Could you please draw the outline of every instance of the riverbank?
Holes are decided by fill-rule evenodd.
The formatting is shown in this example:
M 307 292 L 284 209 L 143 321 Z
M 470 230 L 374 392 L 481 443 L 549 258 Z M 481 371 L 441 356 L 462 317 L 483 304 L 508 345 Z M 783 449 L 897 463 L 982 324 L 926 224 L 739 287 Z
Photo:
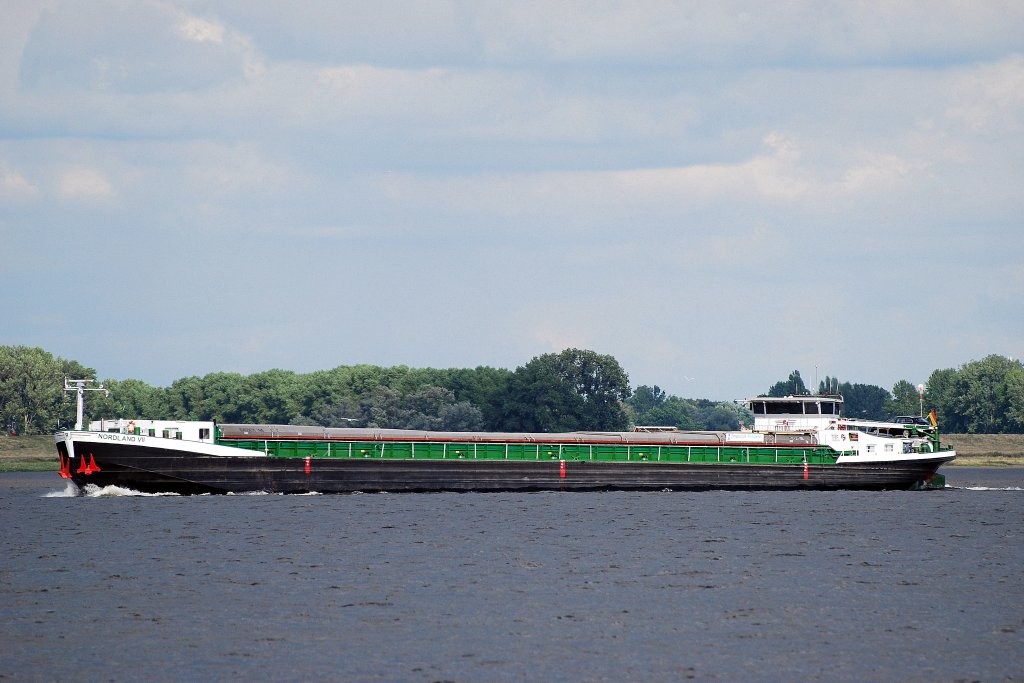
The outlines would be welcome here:
M 952 446 L 957 452 L 958 458 L 951 466 L 981 466 L 985 467 L 1002 466 L 1024 466 L 1024 434 L 941 434 L 942 443 Z
M 957 460 L 950 467 L 1024 467 L 1024 434 L 942 434 L 942 442 L 956 448 L 958 455 Z M 0 436 L 0 471 L 56 471 L 59 465 L 52 435 Z
M 0 472 L 55 471 L 60 467 L 56 457 L 53 435 L 34 435 L 13 437 L 4 435 L 0 437 Z

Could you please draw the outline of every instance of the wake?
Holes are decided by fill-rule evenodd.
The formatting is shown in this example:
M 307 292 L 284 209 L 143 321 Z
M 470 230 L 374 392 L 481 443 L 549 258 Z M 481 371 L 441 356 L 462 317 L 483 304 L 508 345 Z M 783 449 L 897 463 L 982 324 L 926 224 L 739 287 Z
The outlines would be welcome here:
M 110 485 L 101 487 L 94 484 L 88 484 L 82 489 L 72 482 L 68 482 L 63 490 L 49 492 L 43 497 L 52 498 L 75 497 L 102 498 L 107 497 L 155 497 L 176 496 L 181 495 L 173 492 L 155 493 L 147 493 L 125 487 Z
M 944 488 L 952 490 L 977 491 L 1024 491 L 1024 488 L 1017 486 L 1000 487 L 978 486 L 954 486 L 948 485 Z

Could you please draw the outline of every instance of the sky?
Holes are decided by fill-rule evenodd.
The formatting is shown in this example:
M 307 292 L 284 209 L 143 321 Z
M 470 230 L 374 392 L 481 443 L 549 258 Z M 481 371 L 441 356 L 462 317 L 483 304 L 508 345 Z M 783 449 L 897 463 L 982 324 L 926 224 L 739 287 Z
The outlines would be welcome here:
M 1017 1 L 784 2 L 490 1 L 261 2 L 250 0 L 0 0 L 0 345 L 33 345 L 96 369 L 99 379 L 140 379 L 156 386 L 209 372 L 312 371 L 353 364 L 515 368 L 544 353 L 579 347 L 615 356 L 635 386 L 655 384 L 680 397 L 728 400 L 759 394 L 797 368 L 809 385 L 825 376 L 888 387 L 993 354 L 1024 357 L 1024 3 Z

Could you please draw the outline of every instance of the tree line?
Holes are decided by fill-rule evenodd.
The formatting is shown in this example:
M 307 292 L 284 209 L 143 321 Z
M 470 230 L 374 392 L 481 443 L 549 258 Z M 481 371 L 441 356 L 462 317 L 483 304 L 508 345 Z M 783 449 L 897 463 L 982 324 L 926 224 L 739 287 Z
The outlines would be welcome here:
M 220 372 L 177 379 L 167 387 L 155 387 L 137 379 L 103 380 L 110 393 L 91 392 L 86 403 L 86 419 L 125 417 L 148 419 L 213 420 L 224 423 L 301 424 L 330 427 L 361 426 L 453 431 L 549 432 L 586 430 L 615 431 L 638 425 L 674 426 L 683 429 L 736 429 L 753 421 L 749 412 L 735 403 L 681 398 L 652 385 L 630 389 L 628 376 L 614 357 L 587 350 L 567 349 L 559 353 L 541 354 L 514 370 L 489 367 L 441 369 L 355 365 L 307 373 L 275 369 L 247 375 Z M 1024 368 L 1019 362 L 996 355 L 955 368 L 933 372 L 924 397 L 926 409 L 936 408 L 946 432 L 1024 432 Z M 63 379 L 95 378 L 95 371 L 77 362 L 57 357 L 38 347 L 0 346 L 0 428 L 9 433 L 45 433 L 74 425 L 75 395 L 63 391 Z M 872 419 L 919 413 L 917 388 L 903 379 L 890 391 L 876 386 L 843 382 L 829 377 L 819 384 L 818 393 L 843 393 L 846 416 Z M 810 393 L 797 370 L 768 389 L 767 395 Z
M 970 361 L 957 368 L 940 369 L 932 372 L 924 386 L 923 396 L 914 384 L 906 380 L 897 381 L 891 392 L 879 386 L 842 382 L 838 378 L 826 377 L 819 385 L 817 394 L 839 393 L 844 399 L 844 415 L 853 418 L 880 420 L 902 415 L 917 415 L 935 410 L 943 431 L 953 433 L 1024 433 L 1024 362 L 992 353 L 981 360 Z M 798 371 L 794 370 L 787 379 L 772 386 L 766 395 L 773 396 L 808 393 Z
M 137 379 L 103 380 L 110 394 L 90 393 L 86 404 L 85 419 L 128 417 L 148 419 L 213 420 L 223 423 L 303 424 L 329 426 L 361 426 L 462 431 L 526 431 L 627 430 L 630 419 L 625 401 L 630 397 L 628 376 L 613 357 L 586 350 L 571 349 L 536 357 L 513 371 L 489 367 L 443 369 L 354 365 L 302 374 L 278 369 L 246 375 L 220 372 L 177 379 L 167 387 L 155 387 Z M 42 349 L 23 346 L 0 347 L 0 428 L 7 432 L 44 433 L 73 425 L 75 410 L 74 395 L 63 391 L 63 379 L 94 378 L 95 371 L 77 362 L 56 357 Z

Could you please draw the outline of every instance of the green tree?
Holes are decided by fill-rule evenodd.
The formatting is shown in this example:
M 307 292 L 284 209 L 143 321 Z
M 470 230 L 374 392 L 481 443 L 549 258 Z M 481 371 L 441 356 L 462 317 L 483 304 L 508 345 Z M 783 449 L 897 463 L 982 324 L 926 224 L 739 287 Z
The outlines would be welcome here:
M 200 396 L 195 411 L 198 419 L 229 423 L 243 422 L 243 406 L 247 400 L 247 380 L 243 375 L 236 373 L 227 373 L 220 372 L 207 374 L 199 381 L 199 392 Z
M 398 387 L 410 371 L 408 367 L 398 366 L 388 368 L 370 365 L 353 366 L 338 368 L 347 383 L 347 394 L 355 396 L 366 396 L 378 386 Z
M 634 425 L 665 426 L 674 426 L 683 430 L 738 430 L 742 424 L 753 425 L 753 415 L 746 409 L 732 402 L 716 402 L 704 399 L 685 399 L 672 395 L 667 395 L 659 387 L 639 386 L 626 403 Z
M 88 379 L 95 376 L 95 370 L 82 366 L 79 362 L 56 357 L 40 348 L 23 346 L 0 346 L 0 426 L 5 431 L 24 433 L 45 433 L 55 430 L 59 423 L 63 426 L 73 425 L 75 413 L 75 402 L 72 396 L 64 394 L 63 387 L 65 377 L 72 379 Z
M 366 426 L 358 401 L 350 397 L 343 397 L 333 404 L 322 406 L 309 415 L 299 415 L 290 422 L 294 424 L 316 424 L 326 427 L 351 427 Z
M 1014 408 L 1011 403 L 1012 395 L 1009 382 L 1021 366 L 1020 361 L 1013 361 L 1003 356 L 992 354 L 979 361 L 973 361 L 962 366 L 957 375 L 956 392 L 951 404 L 952 412 L 959 416 L 963 430 L 971 433 L 999 433 L 1011 430 Z
M 802 379 L 798 370 L 795 370 L 790 373 L 788 380 L 778 382 L 769 389 L 767 396 L 774 397 L 778 397 L 790 395 L 801 395 L 809 393 Z
M 369 427 L 388 428 L 396 428 L 399 423 L 402 397 L 398 390 L 384 385 L 379 385 L 360 399 L 360 411 L 364 424 Z
M 102 383 L 108 390 L 110 394 L 94 393 L 86 403 L 86 415 L 92 420 L 103 418 L 111 419 L 120 418 L 164 419 L 166 413 L 164 409 L 162 391 L 139 380 L 130 379 L 126 380 L 106 380 Z
M 632 423 L 636 425 L 659 426 L 672 426 L 682 429 L 701 429 L 703 425 L 694 402 L 674 395 L 669 395 L 657 385 L 653 387 L 641 385 L 633 393 L 626 403 Z
M 399 414 L 399 427 L 410 429 L 468 431 L 473 431 L 482 428 L 483 421 L 481 411 L 465 401 L 457 402 L 452 390 L 432 385 L 426 385 L 401 398 Z
M 434 385 L 424 385 L 404 395 L 397 389 L 381 385 L 359 400 L 358 407 L 349 402 L 340 404 L 336 410 L 321 412 L 321 417 L 344 423 L 329 426 L 353 426 L 349 416 L 359 415 L 358 423 L 369 427 L 450 431 L 476 431 L 483 428 L 482 411 L 467 401 L 456 401 L 452 390 Z
M 840 391 L 844 400 L 843 412 L 846 416 L 854 419 L 877 420 L 884 420 L 888 415 L 892 397 L 886 389 L 875 385 L 861 384 L 857 383 L 853 384 L 847 382 L 840 384 Z
M 478 431 L 484 429 L 484 420 L 482 410 L 467 401 L 459 401 L 454 403 L 442 406 L 439 413 L 440 423 L 440 429 L 448 431 Z
M 645 385 L 641 385 L 635 389 L 633 393 L 627 401 L 627 407 L 631 409 L 632 413 L 636 419 L 636 424 L 652 424 L 647 420 L 647 416 L 657 409 L 664 405 L 668 397 L 665 391 L 656 385 L 652 387 Z
M 893 414 L 893 397 L 885 388 L 874 385 L 845 382 L 840 382 L 837 377 L 827 377 L 820 383 L 818 393 L 823 395 L 839 393 L 843 399 L 843 414 L 847 417 L 854 419 L 871 420 L 885 420 Z M 916 414 L 916 407 L 909 412 L 899 414 Z M 912 386 L 910 391 L 915 391 Z
M 889 410 L 890 416 L 905 415 L 919 415 L 921 408 L 921 402 L 917 388 L 907 380 L 900 380 L 894 386 L 892 392 L 892 400 L 889 405 Z
M 202 385 L 202 379 L 196 376 L 190 376 L 175 380 L 164 392 L 164 401 L 167 413 L 164 419 L 187 420 L 199 420 L 203 406 Z
M 445 384 L 440 384 L 453 392 L 457 402 L 467 402 L 481 411 L 484 429 L 499 430 L 503 428 L 502 423 L 504 404 L 509 394 L 509 386 L 514 373 L 509 370 L 483 366 L 479 366 L 473 369 L 454 369 L 446 371 Z
M 505 429 L 532 432 L 547 432 L 585 430 L 624 430 L 629 422 L 621 401 L 629 397 L 628 377 L 617 361 L 611 355 L 602 355 L 588 350 L 568 349 L 557 354 L 551 353 L 538 356 L 516 370 L 511 380 L 503 417 Z
M 313 416 L 342 401 L 349 396 L 348 389 L 340 378 L 339 368 L 328 371 L 317 371 L 303 375 L 298 375 L 295 379 L 293 398 L 297 407 L 298 414 L 306 416 Z
M 1024 366 L 1018 361 L 1015 367 L 1011 368 L 1007 374 L 1006 378 L 1007 396 L 1009 405 L 1006 416 L 1008 431 L 1015 433 L 1024 433 Z
M 454 395 L 450 390 L 432 385 L 426 385 L 403 397 L 400 403 L 400 420 L 403 427 L 413 429 L 436 430 L 443 428 L 442 421 L 440 416 L 444 407 L 455 404 Z
M 838 378 L 827 376 L 819 383 L 818 392 L 819 395 L 830 395 L 839 393 L 839 382 Z
M 941 428 L 947 432 L 964 432 L 962 416 L 957 412 L 954 405 L 957 395 L 957 370 L 950 368 L 933 371 L 927 382 L 924 400 L 926 412 L 933 409 L 936 411 Z
M 735 430 L 740 428 L 742 423 L 749 426 L 753 425 L 753 415 L 750 411 L 736 403 L 727 401 L 717 402 L 704 399 L 694 399 L 689 402 L 695 407 L 695 426 L 690 428 L 709 430 Z
M 245 392 L 240 400 L 239 413 L 241 421 L 268 424 L 287 424 L 298 412 L 298 405 L 294 398 L 297 381 L 295 372 L 276 369 L 249 375 L 245 381 Z

